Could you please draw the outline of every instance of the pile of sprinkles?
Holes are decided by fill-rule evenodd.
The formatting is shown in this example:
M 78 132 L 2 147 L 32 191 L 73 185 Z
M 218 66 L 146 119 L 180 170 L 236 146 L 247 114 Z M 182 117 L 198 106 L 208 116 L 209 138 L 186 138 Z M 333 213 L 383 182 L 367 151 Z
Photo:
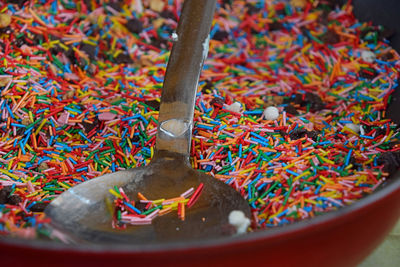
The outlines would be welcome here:
M 122 188 L 113 188 L 108 191 L 115 197 L 114 206 L 108 205 L 113 215 L 112 228 L 125 229 L 127 225 L 140 225 L 151 224 L 153 219 L 159 216 L 162 216 L 176 210 L 180 220 L 185 221 L 185 213 L 186 207 L 189 208 L 193 206 L 200 197 L 204 184 L 200 183 L 196 190 L 193 187 L 184 192 L 179 196 L 168 199 L 162 198 L 164 199 L 151 200 L 147 199 L 144 195 L 139 192 L 137 195 L 138 201 L 136 202 L 132 200 L 127 196 Z
M 194 168 L 209 174 L 233 187 L 247 199 L 252 209 L 254 229 L 272 227 L 312 217 L 353 203 L 382 185 L 400 164 L 399 132 L 396 124 L 386 117 L 385 111 L 398 81 L 399 56 L 387 43 L 390 33 L 387 29 L 358 21 L 353 17 L 351 4 L 340 6 L 334 0 L 248 1 L 219 1 L 211 34 L 210 49 L 200 81 L 196 102 L 191 158 Z M 26 237 L 51 236 L 45 226 L 49 221 L 43 213 L 45 206 L 61 193 L 75 185 L 104 174 L 148 164 L 153 155 L 161 89 L 172 38 L 182 4 L 182 0 L 73 1 L 67 0 L 31 1 L 0 1 L 0 234 Z M 115 188 L 114 192 L 126 211 L 138 209 Z

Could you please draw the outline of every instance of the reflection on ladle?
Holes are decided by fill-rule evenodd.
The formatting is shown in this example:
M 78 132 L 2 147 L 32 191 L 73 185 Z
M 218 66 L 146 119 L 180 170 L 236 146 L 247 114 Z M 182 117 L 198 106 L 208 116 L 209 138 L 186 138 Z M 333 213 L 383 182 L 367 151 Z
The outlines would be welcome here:
M 160 126 L 160 130 L 171 137 L 178 137 L 182 135 L 189 130 L 191 130 L 191 123 L 176 119 L 172 119 L 167 121 L 162 122 Z

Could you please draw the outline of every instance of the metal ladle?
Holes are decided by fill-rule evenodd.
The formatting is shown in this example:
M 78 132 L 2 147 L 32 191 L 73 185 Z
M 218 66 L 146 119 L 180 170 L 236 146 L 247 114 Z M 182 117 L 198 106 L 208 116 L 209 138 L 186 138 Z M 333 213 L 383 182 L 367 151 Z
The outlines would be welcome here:
M 177 36 L 168 63 L 162 93 L 154 157 L 148 166 L 108 174 L 77 185 L 58 196 L 45 210 L 46 215 L 51 218 L 51 226 L 64 234 L 76 242 L 105 243 L 122 243 L 137 244 L 209 238 L 227 235 L 228 217 L 232 210 L 242 210 L 246 216 L 250 218 L 250 209 L 246 200 L 235 190 L 217 179 L 191 168 L 189 158 L 196 91 L 201 70 L 208 52 L 209 40 L 209 33 L 217 0 L 185 0 L 177 30 Z M 109 189 L 115 186 L 123 188 L 124 192 L 133 199 L 139 191 L 149 199 L 172 198 L 177 196 L 192 187 L 197 188 L 203 182 L 203 190 L 197 202 L 187 212 L 184 222 L 174 212 L 155 218 L 151 225 L 129 226 L 123 230 L 113 229 L 112 224 L 112 216 L 107 208 L 106 199 L 110 197 Z

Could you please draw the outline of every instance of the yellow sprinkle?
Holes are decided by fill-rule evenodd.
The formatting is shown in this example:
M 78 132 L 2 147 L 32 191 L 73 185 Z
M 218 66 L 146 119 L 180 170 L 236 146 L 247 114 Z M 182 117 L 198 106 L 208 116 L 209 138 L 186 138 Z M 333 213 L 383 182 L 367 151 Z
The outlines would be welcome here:
M 66 189 L 67 189 L 71 188 L 63 183 L 59 182 L 58 182 L 58 186 L 59 185 Z
M 318 149 L 322 154 L 322 156 L 326 156 L 328 153 L 328 152 L 322 149 Z
M 133 162 L 136 166 L 137 162 L 132 155 L 131 153 L 129 156 L 132 162 Z
M 131 150 L 132 148 L 132 144 L 130 140 L 130 138 L 128 138 L 126 139 L 130 148 Z
M 29 151 L 34 152 L 34 150 L 27 144 L 25 144 L 25 146 Z
M 90 40 L 86 39 L 82 41 L 84 42 L 83 43 L 89 44 L 93 46 L 97 46 L 98 45 L 94 42 Z
M 335 183 L 330 180 L 328 179 L 330 178 L 325 177 L 322 175 L 321 175 L 318 177 L 326 183 L 333 184 Z
M 122 53 L 122 50 L 117 50 L 113 55 L 114 59 L 115 58 L 120 54 Z
M 0 172 L 10 177 L 16 179 L 14 180 L 19 180 L 19 177 L 14 174 L 13 174 L 6 170 L 2 169 L 0 169 Z
M 264 205 L 266 204 L 264 200 L 263 202 L 263 200 L 259 198 L 257 201 L 261 204 Z
M 189 200 L 190 199 L 185 199 L 185 200 L 172 203 L 168 205 L 166 205 L 162 208 L 171 208 L 172 210 L 176 210 L 179 203 L 183 203 L 186 204 Z
M 156 205 L 158 205 L 162 203 L 162 202 L 166 200 L 164 199 L 159 199 L 157 200 L 153 200 L 152 203 Z
M 311 172 L 307 171 L 305 172 L 304 172 L 296 177 L 295 177 L 294 181 L 295 181 L 301 178 L 302 177 L 309 175 L 310 173 Z
M 117 38 L 114 38 L 111 46 L 111 51 L 113 51 L 115 49 Z
M 344 168 L 347 170 L 353 167 L 353 164 L 350 164 Z
M 285 170 L 294 166 L 295 163 L 292 163 L 282 168 L 284 170 Z
M 41 123 L 37 129 L 35 133 L 35 135 L 38 135 L 40 131 L 44 125 L 47 121 L 47 118 L 45 118 Z
M 26 195 L 26 199 L 27 198 L 37 195 L 40 191 L 43 191 L 41 190 L 39 191 L 36 191 L 30 194 Z
M 31 123 L 32 122 L 34 121 L 32 112 L 30 111 L 28 113 Z
M 304 47 L 301 51 L 302 55 L 303 54 L 307 51 L 309 50 L 312 45 L 310 42 L 309 44 Z
M 69 49 L 69 47 L 60 42 L 59 45 L 59 46 L 65 50 L 66 51 L 70 50 Z
M 321 159 L 325 162 L 329 164 L 333 164 L 331 165 L 336 164 L 334 162 L 330 160 L 325 158 L 325 157 L 320 156 Z
M 316 201 L 309 199 L 305 199 L 304 201 L 311 204 L 315 205 L 318 203 Z
M 385 141 L 386 143 L 389 139 L 390 141 L 390 139 L 393 134 L 393 130 L 392 129 L 387 137 L 386 137 Z
M 11 159 L 7 166 L 7 170 L 10 170 L 14 160 L 14 159 L 15 158 Z
M 118 198 L 122 199 L 122 196 L 115 191 L 116 190 L 110 189 L 109 188 L 109 192 L 114 196 Z
M 256 169 L 256 167 L 252 167 L 252 168 L 247 169 L 240 172 L 240 174 L 243 174 L 251 171 L 255 169 Z

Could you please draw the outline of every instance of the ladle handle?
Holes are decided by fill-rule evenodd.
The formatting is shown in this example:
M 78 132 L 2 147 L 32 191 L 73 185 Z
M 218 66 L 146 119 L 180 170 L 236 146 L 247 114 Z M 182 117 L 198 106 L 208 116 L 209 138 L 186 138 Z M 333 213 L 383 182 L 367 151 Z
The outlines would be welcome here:
M 156 143 L 156 154 L 164 151 L 169 152 L 178 153 L 188 157 L 190 152 L 194 110 L 197 87 L 200 74 L 205 58 L 207 57 L 209 44 L 209 35 L 216 4 L 216 0 L 185 0 L 182 10 L 177 29 L 177 40 L 175 40 L 167 66 L 162 92 Z

